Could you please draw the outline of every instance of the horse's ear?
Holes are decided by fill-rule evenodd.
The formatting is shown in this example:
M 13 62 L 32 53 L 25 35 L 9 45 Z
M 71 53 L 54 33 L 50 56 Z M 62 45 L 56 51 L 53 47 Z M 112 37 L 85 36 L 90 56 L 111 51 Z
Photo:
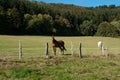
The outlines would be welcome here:
M 54 35 L 52 35 L 53 40 L 54 39 Z
M 54 37 L 54 35 L 51 36 Z

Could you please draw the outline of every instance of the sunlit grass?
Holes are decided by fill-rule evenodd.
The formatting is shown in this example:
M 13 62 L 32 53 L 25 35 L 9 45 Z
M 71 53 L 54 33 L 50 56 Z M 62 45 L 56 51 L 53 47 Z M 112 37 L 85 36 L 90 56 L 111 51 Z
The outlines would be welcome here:
M 29 56 L 30 54 L 37 55 L 39 54 L 44 55 L 45 53 L 45 46 L 48 41 L 49 45 L 49 54 L 53 55 L 52 51 L 51 42 L 51 36 L 2 36 L 1 34 L 0 39 L 0 54 L 3 55 L 18 55 L 19 51 L 19 40 L 20 40 L 22 44 L 23 54 L 24 55 L 28 54 L 27 55 Z M 65 42 L 65 46 L 67 50 L 65 53 L 67 54 L 71 54 L 71 42 L 73 46 L 73 51 L 75 54 L 79 54 L 79 46 L 81 42 L 82 44 L 82 53 L 85 54 L 99 54 L 101 53 L 97 47 L 97 42 L 99 41 L 103 41 L 104 45 L 108 50 L 108 53 L 119 54 L 120 52 L 120 39 L 118 38 L 102 37 L 54 37 L 58 40 L 64 40 Z M 57 50 L 57 54 L 60 54 L 60 50 L 58 48 Z
M 65 55 L 61 55 L 58 48 L 57 52 L 57 56 L 53 56 L 51 44 L 51 37 L 49 36 L 2 36 L 1 34 L 0 39 L 0 80 L 119 80 L 120 78 L 120 38 L 100 37 L 54 37 L 58 40 L 64 40 L 67 51 L 65 51 L 65 54 L 71 54 L 71 43 L 72 41 L 74 54 L 78 55 L 77 56 Z M 105 47 L 109 49 L 108 50 L 109 56 L 107 57 L 101 55 L 101 51 L 97 48 L 97 42 L 100 41 L 100 40 L 104 42 Z M 23 58 L 20 60 L 18 59 L 19 47 L 19 39 L 22 43 L 23 53 Z M 49 49 L 50 59 L 46 59 L 45 54 L 45 46 L 48 41 L 49 45 Z M 82 49 L 83 57 L 81 60 L 78 56 L 79 52 L 79 44 L 82 43 Z

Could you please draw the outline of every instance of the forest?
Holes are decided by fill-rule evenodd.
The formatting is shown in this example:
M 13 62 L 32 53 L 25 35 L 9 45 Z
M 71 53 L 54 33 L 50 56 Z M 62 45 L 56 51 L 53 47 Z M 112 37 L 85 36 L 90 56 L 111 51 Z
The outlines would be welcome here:
M 108 5 L 110 6 L 105 5 L 93 7 L 88 7 L 76 6 L 72 4 L 64 4 L 60 3 L 58 4 L 52 3 L 38 2 L 34 0 L 0 0 L 0 35 L 51 35 L 68 36 L 98 36 L 113 37 L 120 36 L 120 6 L 115 6 L 114 4 Z

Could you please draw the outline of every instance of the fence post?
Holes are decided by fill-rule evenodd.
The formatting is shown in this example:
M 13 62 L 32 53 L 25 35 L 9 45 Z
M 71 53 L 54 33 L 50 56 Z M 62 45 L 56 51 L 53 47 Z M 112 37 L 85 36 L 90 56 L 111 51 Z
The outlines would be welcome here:
M 103 45 L 102 48 L 102 55 L 105 55 L 105 50 Z
M 22 44 L 20 40 L 19 41 L 19 59 L 23 58 L 22 57 Z
M 107 57 L 108 55 L 107 50 L 108 49 L 103 46 L 102 47 L 102 55 Z
M 49 58 L 48 48 L 49 46 L 48 47 L 48 42 L 47 42 L 45 47 L 46 49 L 45 54 L 47 59 L 48 58 Z
M 73 44 L 71 40 L 71 53 L 73 57 L 74 52 L 73 51 Z
M 80 42 L 80 48 L 79 46 L 80 53 L 79 54 L 80 58 L 84 57 L 82 55 L 82 44 Z
M 105 48 L 105 56 L 108 57 L 108 53 L 107 50 L 109 49 Z

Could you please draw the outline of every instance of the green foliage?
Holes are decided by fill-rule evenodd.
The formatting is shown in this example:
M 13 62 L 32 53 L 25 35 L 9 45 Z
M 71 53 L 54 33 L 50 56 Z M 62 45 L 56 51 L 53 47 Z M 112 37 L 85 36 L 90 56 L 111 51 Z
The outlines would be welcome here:
M 27 21 L 32 19 L 32 16 L 29 14 L 25 14 L 24 17 L 25 20 Z
M 107 5 L 100 6 L 93 8 L 87 8 L 73 5 L 57 4 L 50 4 L 42 2 L 38 2 L 33 0 L 0 0 L 0 34 L 15 34 L 13 35 L 22 34 L 36 34 L 41 35 L 39 34 L 45 35 L 49 35 L 53 34 L 58 35 L 77 35 L 91 36 L 95 35 L 99 25 L 100 24 L 105 21 L 109 22 L 109 23 L 116 19 L 118 22 L 120 19 L 120 7 L 118 7 L 114 5 L 107 6 Z M 120 33 L 120 31 L 118 30 L 117 35 L 119 35 Z M 101 36 L 103 36 L 102 34 Z M 110 34 L 109 36 L 111 36 Z M 118 26 L 117 28 L 118 29 Z
M 54 27 L 56 30 L 57 31 L 53 34 L 58 34 L 65 35 L 63 34 L 70 35 L 70 30 L 69 30 L 71 27 L 70 23 L 67 19 L 57 15 L 55 19 L 55 27 Z
M 95 26 L 94 26 L 92 21 L 84 21 L 80 26 L 80 33 L 81 31 L 82 35 L 87 36 L 93 36 L 95 33 Z
M 10 24 L 13 24 L 13 27 L 19 28 L 20 24 L 20 15 L 16 8 L 12 8 L 14 9 L 8 9 L 7 14 L 10 20 L 8 20 L 12 23 Z
M 42 15 L 43 14 L 34 15 L 30 16 L 32 15 L 26 14 L 25 17 L 26 21 L 27 19 L 28 27 L 26 28 L 28 31 L 29 32 L 32 34 L 48 34 L 52 33 L 53 27 L 53 21 L 51 16 L 46 14 Z
M 112 21 L 111 23 L 113 26 L 117 28 L 118 34 L 120 37 L 120 20 L 118 21 Z
M 96 35 L 100 36 L 111 37 L 109 36 L 113 37 L 118 36 L 117 29 L 117 28 L 112 25 L 111 24 L 107 22 L 104 22 L 100 24 L 98 28 L 98 30 L 96 34 Z

